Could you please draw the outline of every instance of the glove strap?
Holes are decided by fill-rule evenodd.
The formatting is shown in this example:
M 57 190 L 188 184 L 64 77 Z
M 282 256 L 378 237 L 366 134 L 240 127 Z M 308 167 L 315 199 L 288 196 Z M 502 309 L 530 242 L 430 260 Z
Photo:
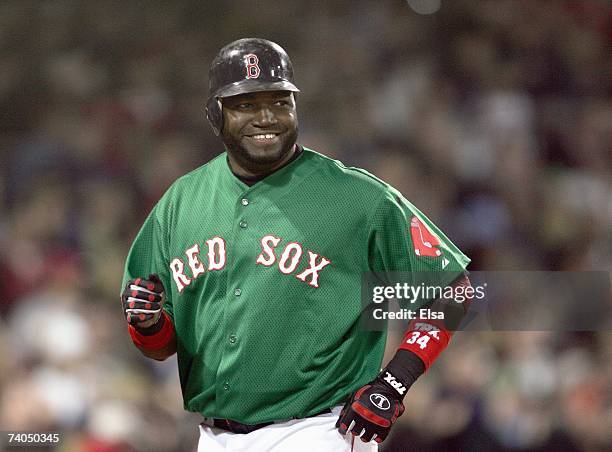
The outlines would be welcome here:
M 131 325 L 128 325 L 128 330 L 134 344 L 139 348 L 153 351 L 161 349 L 168 345 L 174 335 L 174 327 L 172 322 L 165 311 L 162 311 L 162 314 L 158 322 L 150 328 L 157 326 L 158 330 L 152 334 L 150 329 L 141 332 Z
M 378 376 L 377 381 L 391 388 L 394 395 L 399 401 L 403 401 L 408 390 L 425 370 L 425 366 L 420 358 L 410 351 L 399 349 L 382 372 Z

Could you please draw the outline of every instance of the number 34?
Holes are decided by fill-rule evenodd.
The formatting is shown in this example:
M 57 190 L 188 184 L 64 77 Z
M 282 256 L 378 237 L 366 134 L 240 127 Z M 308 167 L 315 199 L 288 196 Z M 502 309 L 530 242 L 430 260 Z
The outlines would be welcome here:
M 430 339 L 429 335 L 416 331 L 417 332 L 412 332 L 412 336 L 406 341 L 409 344 L 418 344 L 421 349 L 425 349 Z

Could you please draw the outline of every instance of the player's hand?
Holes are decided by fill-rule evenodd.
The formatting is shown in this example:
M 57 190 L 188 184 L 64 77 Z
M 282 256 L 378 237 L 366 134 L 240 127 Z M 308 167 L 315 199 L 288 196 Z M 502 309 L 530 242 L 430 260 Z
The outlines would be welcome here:
M 359 437 L 364 442 L 375 441 L 380 444 L 387 436 L 393 424 L 404 411 L 404 404 L 397 398 L 395 390 L 379 378 L 359 389 L 342 409 L 336 427 L 342 435 L 349 433 Z
M 157 274 L 151 274 L 147 279 L 139 278 L 128 281 L 121 296 L 121 298 L 124 314 L 129 324 L 139 329 L 143 329 L 148 328 L 156 324 L 160 317 L 164 301 L 164 289 L 163 284 Z

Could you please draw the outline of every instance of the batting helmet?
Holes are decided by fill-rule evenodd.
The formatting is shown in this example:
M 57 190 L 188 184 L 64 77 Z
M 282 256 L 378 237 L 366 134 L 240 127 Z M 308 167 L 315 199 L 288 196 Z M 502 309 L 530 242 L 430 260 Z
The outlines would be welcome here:
M 278 90 L 300 92 L 294 83 L 292 63 L 284 49 L 275 43 L 264 39 L 254 38 L 245 38 L 233 42 L 222 48 L 212 62 L 209 71 L 209 96 L 206 108 L 206 115 L 216 135 L 220 135 L 223 125 L 222 105 L 220 99 L 227 97 L 245 93 Z

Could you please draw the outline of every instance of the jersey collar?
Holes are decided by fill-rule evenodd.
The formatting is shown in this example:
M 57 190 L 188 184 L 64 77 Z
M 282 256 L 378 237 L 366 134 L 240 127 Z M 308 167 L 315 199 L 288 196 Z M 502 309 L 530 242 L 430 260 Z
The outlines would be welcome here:
M 246 192 L 256 190 L 260 190 L 265 187 L 284 185 L 295 177 L 297 177 L 306 170 L 304 163 L 309 159 L 306 155 L 308 151 L 298 143 L 298 148 L 296 152 L 296 156 L 285 165 L 274 172 L 257 181 L 253 184 L 249 185 L 244 182 L 233 173 L 228 163 L 227 152 L 225 152 L 224 160 L 224 176 L 235 186 L 239 188 L 241 192 Z

